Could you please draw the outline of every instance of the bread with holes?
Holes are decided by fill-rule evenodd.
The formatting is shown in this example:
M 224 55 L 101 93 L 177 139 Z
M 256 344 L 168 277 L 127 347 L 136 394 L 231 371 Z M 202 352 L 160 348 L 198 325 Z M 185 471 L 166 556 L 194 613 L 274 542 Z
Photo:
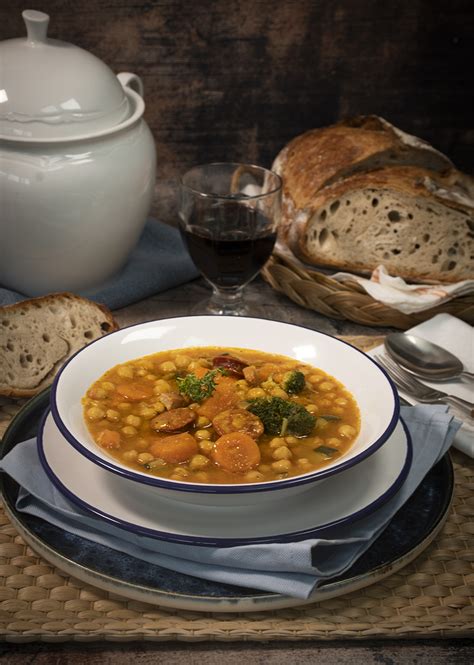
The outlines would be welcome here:
M 51 384 L 57 372 L 74 353 L 89 343 L 119 328 L 110 311 L 105 307 L 82 297 L 68 293 L 59 293 L 31 299 L 13 305 L 0 307 L 0 395 L 15 397 L 24 397 L 33 396 Z
M 398 166 L 352 175 L 324 187 L 311 197 L 301 209 L 295 211 L 290 224 L 286 227 L 284 240 L 296 255 L 310 264 L 365 274 L 369 273 L 379 265 L 384 265 L 391 274 L 400 276 L 410 281 L 447 283 L 474 278 L 474 208 L 468 192 L 454 170 L 444 177 L 427 169 Z

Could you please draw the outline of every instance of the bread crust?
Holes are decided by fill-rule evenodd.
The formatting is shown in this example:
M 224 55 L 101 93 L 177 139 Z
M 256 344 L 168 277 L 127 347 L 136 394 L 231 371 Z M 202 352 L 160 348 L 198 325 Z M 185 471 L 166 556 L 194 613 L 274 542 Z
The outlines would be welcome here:
M 0 307 L 0 320 L 5 319 L 10 315 L 25 311 L 25 321 L 28 325 L 28 312 L 39 311 L 48 306 L 58 309 L 58 314 L 68 313 L 75 304 L 89 309 L 91 313 L 99 314 L 102 320 L 100 326 L 103 333 L 87 341 L 83 346 L 106 334 L 118 330 L 119 327 L 110 310 L 105 306 L 69 292 L 60 292 L 26 300 L 10 305 Z M 22 388 L 12 385 L 0 385 L 0 395 L 8 397 L 30 397 L 35 395 L 51 383 L 58 370 L 72 354 L 69 353 L 52 366 L 48 374 L 33 388 Z M 7 354 L 8 350 L 0 344 L 0 354 Z M 0 333 L 3 329 L 0 325 Z M 19 330 L 18 335 L 23 331 Z

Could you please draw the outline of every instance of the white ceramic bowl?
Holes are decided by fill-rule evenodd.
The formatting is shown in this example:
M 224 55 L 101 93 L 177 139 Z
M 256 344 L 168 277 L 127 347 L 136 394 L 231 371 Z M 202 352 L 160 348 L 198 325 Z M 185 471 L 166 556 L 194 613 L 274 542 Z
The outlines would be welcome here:
M 138 482 L 154 486 L 168 498 L 197 503 L 223 506 L 251 504 L 263 500 L 270 500 L 306 490 L 313 484 L 355 465 L 376 451 L 391 435 L 399 419 L 399 400 L 394 386 L 384 371 L 367 355 L 348 344 L 326 334 L 295 325 L 254 318 L 197 316 L 168 319 L 140 324 L 114 332 L 86 346 L 68 361 L 57 376 L 52 390 L 51 403 L 53 418 L 65 439 L 90 460 L 113 472 Z M 359 406 L 361 418 L 361 430 L 351 449 L 343 456 L 319 470 L 286 479 L 250 484 L 200 484 L 155 477 L 130 469 L 111 457 L 93 441 L 84 421 L 81 400 L 90 385 L 111 367 L 135 358 L 165 350 L 197 346 L 223 346 L 255 349 L 288 356 L 322 369 L 342 382 L 353 395 Z

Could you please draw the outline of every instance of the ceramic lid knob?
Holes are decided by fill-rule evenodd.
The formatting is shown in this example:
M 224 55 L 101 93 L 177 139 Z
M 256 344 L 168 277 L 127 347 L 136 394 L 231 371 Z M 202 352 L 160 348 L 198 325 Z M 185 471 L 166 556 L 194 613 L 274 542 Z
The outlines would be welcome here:
M 27 31 L 28 43 L 34 45 L 37 43 L 44 43 L 47 39 L 47 32 L 49 21 L 49 16 L 41 11 L 31 10 L 26 10 L 22 12 L 22 16 L 25 22 Z

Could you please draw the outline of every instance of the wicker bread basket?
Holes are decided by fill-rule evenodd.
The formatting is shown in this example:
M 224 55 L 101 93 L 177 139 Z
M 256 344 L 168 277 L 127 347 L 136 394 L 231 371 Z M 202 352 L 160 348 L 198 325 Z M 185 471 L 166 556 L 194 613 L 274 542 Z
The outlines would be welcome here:
M 287 256 L 275 251 L 261 273 L 264 278 L 276 291 L 283 293 L 299 305 L 334 319 L 344 319 L 368 326 L 392 327 L 404 330 L 424 321 L 439 313 L 449 313 L 474 326 L 474 294 L 462 296 L 422 312 L 411 314 L 405 314 L 373 299 L 357 282 L 348 280 L 341 283 L 315 269 L 303 268 Z

